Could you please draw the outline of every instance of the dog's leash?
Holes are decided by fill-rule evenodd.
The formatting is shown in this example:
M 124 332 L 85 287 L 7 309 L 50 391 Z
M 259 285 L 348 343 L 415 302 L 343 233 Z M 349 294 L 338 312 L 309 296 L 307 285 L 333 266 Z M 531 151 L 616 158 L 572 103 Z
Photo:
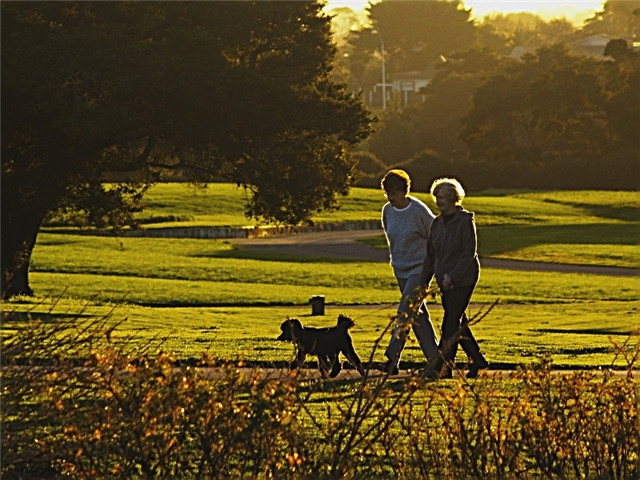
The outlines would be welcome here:
M 419 305 L 429 296 L 439 293 L 439 287 L 429 287 L 427 288 L 422 288 L 417 298 L 416 304 Z M 377 309 L 372 310 L 365 314 L 354 318 L 354 320 L 376 314 L 386 309 L 395 308 L 398 306 L 398 303 L 389 303 L 391 304 L 386 304 Z
M 386 309 L 397 307 L 397 303 L 393 303 L 389 304 L 386 304 L 374 310 L 372 310 L 365 314 L 357 317 L 354 319 L 363 318 L 364 318 L 368 316 L 373 315 Z

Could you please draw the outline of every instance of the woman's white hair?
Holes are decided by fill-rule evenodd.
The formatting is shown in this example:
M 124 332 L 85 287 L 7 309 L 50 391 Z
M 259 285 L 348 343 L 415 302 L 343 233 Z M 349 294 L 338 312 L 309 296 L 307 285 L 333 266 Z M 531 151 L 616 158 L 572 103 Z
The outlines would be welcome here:
M 449 198 L 454 199 L 457 204 L 461 203 L 465 196 L 465 190 L 457 179 L 453 178 L 445 178 L 447 177 L 437 179 L 433 182 L 430 190 L 431 194 L 435 197 L 441 189 L 443 190 Z

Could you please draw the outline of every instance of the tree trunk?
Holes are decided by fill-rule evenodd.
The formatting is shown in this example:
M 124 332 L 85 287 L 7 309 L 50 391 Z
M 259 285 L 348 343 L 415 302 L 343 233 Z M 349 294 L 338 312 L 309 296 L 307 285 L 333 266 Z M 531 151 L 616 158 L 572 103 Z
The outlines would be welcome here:
M 29 285 L 29 267 L 32 253 L 42 219 L 24 218 L 19 221 L 12 221 L 16 216 L 11 214 L 9 222 L 3 221 L 2 230 L 1 249 L 2 273 L 1 296 L 3 300 L 15 295 L 34 295 Z

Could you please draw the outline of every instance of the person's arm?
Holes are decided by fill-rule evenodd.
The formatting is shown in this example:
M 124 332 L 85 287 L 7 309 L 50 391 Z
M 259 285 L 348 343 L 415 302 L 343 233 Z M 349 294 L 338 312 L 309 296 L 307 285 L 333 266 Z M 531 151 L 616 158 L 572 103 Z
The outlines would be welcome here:
M 434 274 L 434 263 L 435 253 L 432 242 L 431 234 L 431 230 L 430 228 L 426 244 L 426 253 L 421 274 L 421 282 L 426 288 L 430 284 Z M 433 225 L 432 221 L 431 228 Z
M 386 205 L 382 207 L 381 214 L 381 225 L 383 229 L 384 234 L 388 244 L 389 244 L 389 240 L 387 232 L 386 223 Z
M 419 220 L 419 231 L 421 236 L 427 239 L 429 234 L 430 228 L 434 218 L 428 210 L 421 213 Z
M 477 238 L 474 218 L 470 215 L 464 222 L 460 230 L 462 250 L 453 269 L 445 275 L 449 280 L 449 287 L 455 285 L 461 281 L 472 265 L 476 261 L 477 251 Z M 446 287 L 447 280 L 445 278 L 442 285 Z

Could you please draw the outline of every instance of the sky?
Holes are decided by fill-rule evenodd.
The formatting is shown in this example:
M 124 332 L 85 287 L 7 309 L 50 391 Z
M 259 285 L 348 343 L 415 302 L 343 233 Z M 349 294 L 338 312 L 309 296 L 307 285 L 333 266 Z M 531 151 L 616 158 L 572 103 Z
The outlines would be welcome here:
M 601 10 L 604 0 L 462 0 L 465 6 L 472 9 L 472 16 L 479 18 L 492 13 L 504 13 L 527 12 L 536 14 L 545 20 L 562 17 L 577 25 L 581 25 L 583 21 L 593 16 L 595 11 Z M 361 10 L 367 6 L 368 0 L 327 0 L 327 9 L 343 6 L 348 6 L 355 11 Z

